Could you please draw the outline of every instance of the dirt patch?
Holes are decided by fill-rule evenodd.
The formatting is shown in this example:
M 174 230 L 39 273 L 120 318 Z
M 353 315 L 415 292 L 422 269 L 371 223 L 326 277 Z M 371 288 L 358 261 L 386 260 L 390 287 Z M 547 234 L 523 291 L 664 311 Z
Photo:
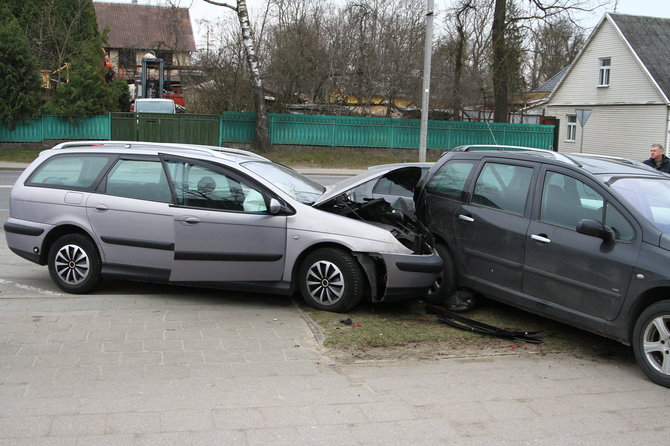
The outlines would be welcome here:
M 317 335 L 325 355 L 337 362 L 388 361 L 399 360 L 429 360 L 510 355 L 534 355 L 565 354 L 591 360 L 613 360 L 634 363 L 632 349 L 617 342 L 492 301 L 483 299 L 475 310 L 461 314 L 469 318 L 509 330 L 528 331 L 541 331 L 535 337 L 543 340 L 540 345 L 464 331 L 447 325 L 439 321 L 435 315 L 426 314 L 424 304 L 420 302 L 406 302 L 389 305 L 361 305 L 347 315 L 343 315 L 313 310 L 300 303 L 299 307 Z M 347 318 L 351 319 L 350 326 L 341 321 Z

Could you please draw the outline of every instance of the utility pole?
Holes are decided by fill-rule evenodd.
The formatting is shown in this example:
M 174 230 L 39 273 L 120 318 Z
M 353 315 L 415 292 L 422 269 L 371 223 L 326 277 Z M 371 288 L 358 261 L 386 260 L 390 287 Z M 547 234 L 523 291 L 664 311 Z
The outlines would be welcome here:
M 423 75 L 423 83 L 421 116 L 420 129 L 419 154 L 419 162 L 426 162 L 426 157 L 429 107 L 430 91 L 431 65 L 432 51 L 433 29 L 434 0 L 427 0 L 425 24 L 424 66 Z

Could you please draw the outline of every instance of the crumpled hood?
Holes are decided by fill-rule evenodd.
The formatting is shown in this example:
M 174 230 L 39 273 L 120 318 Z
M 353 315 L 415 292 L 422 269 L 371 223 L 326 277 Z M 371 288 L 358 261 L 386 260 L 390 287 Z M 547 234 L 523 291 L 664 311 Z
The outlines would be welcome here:
M 356 189 L 364 189 L 365 184 L 379 179 L 385 177 L 390 181 L 409 190 L 413 190 L 420 180 L 422 175 L 422 168 L 417 166 L 389 165 L 371 169 L 361 174 L 348 178 L 326 188 L 324 193 L 312 206 L 319 207 L 324 204 L 343 194 L 347 194 L 351 195 Z M 368 194 L 367 190 L 364 195 Z M 371 198 L 371 190 L 369 194 Z

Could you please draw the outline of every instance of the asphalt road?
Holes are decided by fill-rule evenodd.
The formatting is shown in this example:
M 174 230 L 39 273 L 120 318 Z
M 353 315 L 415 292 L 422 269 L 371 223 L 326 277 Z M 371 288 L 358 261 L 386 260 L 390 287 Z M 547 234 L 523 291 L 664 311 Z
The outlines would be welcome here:
M 9 215 L 8 205 L 9 201 L 9 196 L 11 188 L 19 174 L 18 172 L 10 171 L 0 171 L 0 220 L 3 224 L 5 222 Z M 1 226 L 0 231 L 2 231 Z

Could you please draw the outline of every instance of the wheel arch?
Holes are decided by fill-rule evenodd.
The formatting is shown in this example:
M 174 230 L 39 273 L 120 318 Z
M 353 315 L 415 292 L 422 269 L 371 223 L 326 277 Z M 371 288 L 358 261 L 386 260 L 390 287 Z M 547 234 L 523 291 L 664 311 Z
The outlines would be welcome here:
M 377 261 L 370 255 L 363 253 L 354 253 L 351 249 L 344 245 L 331 242 L 325 242 L 312 245 L 300 253 L 296 259 L 292 267 L 291 278 L 291 289 L 293 293 L 298 290 L 298 276 L 300 268 L 306 256 L 319 249 L 326 248 L 333 248 L 342 250 L 350 254 L 356 259 L 364 273 L 366 280 L 366 292 L 378 290 L 378 278 L 384 277 L 385 269 L 382 261 Z M 374 262 L 375 268 L 370 268 L 369 263 L 369 259 Z
M 626 341 L 630 344 L 633 340 L 633 333 L 637 321 L 643 311 L 650 306 L 658 302 L 666 300 L 670 300 L 670 286 L 660 286 L 648 290 L 643 293 L 636 299 L 635 304 L 631 307 L 630 316 L 627 329 L 627 337 Z
M 94 237 L 84 229 L 78 226 L 70 224 L 64 224 L 51 229 L 44 239 L 42 245 L 39 256 L 39 265 L 46 265 L 48 261 L 48 257 L 51 247 L 55 242 L 57 240 L 64 235 L 71 234 L 80 234 L 89 237 L 93 242 L 101 256 L 102 256 L 100 248 L 97 244 Z

